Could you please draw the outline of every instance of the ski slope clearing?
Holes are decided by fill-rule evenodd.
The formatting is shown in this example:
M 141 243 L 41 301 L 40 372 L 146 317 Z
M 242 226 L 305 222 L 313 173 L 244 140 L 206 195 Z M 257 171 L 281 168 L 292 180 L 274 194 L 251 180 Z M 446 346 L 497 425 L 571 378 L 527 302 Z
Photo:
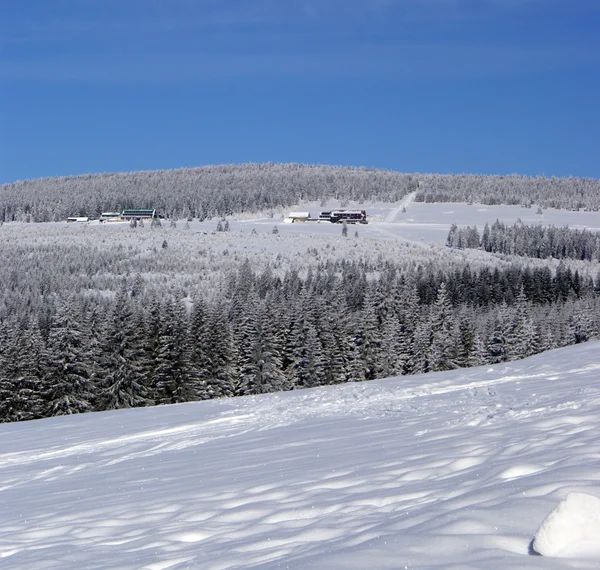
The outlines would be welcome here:
M 259 396 L 93 414 L 0 425 L 0 567 L 7 569 L 238 569 L 382 569 L 599 568 L 597 509 L 600 493 L 600 342 L 589 342 L 502 365 Z M 546 556 L 533 556 L 533 537 L 545 548 Z M 571 533 L 555 532 L 566 521 Z M 564 501 L 558 516 L 548 517 Z

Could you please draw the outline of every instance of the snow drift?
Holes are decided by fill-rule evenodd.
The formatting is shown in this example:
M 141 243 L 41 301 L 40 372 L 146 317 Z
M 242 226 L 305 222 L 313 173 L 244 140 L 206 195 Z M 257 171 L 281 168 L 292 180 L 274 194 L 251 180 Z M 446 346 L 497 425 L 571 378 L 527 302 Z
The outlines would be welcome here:
M 591 557 L 600 560 L 600 498 L 586 493 L 574 492 L 569 494 L 549 516 L 545 519 L 537 533 L 533 546 L 535 551 L 545 556 L 566 557 Z

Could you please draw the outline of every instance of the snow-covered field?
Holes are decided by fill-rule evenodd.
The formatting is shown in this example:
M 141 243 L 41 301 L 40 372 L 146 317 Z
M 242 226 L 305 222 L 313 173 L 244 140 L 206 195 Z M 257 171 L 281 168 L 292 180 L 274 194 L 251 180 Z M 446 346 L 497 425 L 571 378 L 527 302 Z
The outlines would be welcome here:
M 8 569 L 177 569 L 290 568 L 297 569 L 600 568 L 600 438 L 600 342 L 592 342 L 501 365 L 277 394 L 48 419 L 0 426 L 0 567 Z M 546 522 L 536 544 L 554 556 L 534 556 L 529 545 L 544 520 L 568 495 L 570 499 Z
M 481 233 L 487 221 L 491 226 L 496 220 L 513 225 L 519 218 L 525 225 L 552 225 L 558 227 L 568 226 L 573 229 L 587 229 L 600 232 L 600 212 L 571 211 L 551 209 L 545 209 L 541 214 L 537 214 L 537 207 L 527 208 L 520 206 L 494 206 L 477 204 L 451 203 L 418 203 L 413 201 L 414 195 L 410 194 L 398 203 L 351 203 L 348 208 L 366 209 L 369 221 L 369 226 L 357 226 L 360 235 L 371 237 L 384 237 L 402 239 L 409 241 L 444 244 L 450 227 L 454 222 L 459 226 L 476 225 Z M 302 204 L 289 209 L 292 211 L 309 211 L 313 215 L 317 215 L 319 211 L 332 209 L 340 206 L 339 202 L 332 201 L 323 206 L 316 203 Z M 240 220 L 246 225 L 250 222 L 264 230 L 270 230 L 280 219 L 257 218 L 250 220 Z M 304 224 L 282 225 L 281 231 L 311 233 L 315 232 L 315 224 Z M 316 231 L 335 234 L 340 232 L 339 226 L 321 222 Z M 217 222 L 209 222 L 212 228 Z M 234 221 L 231 227 L 239 227 Z
M 392 239 L 409 242 L 443 245 L 453 222 L 459 226 L 476 225 L 481 233 L 487 221 L 491 226 L 496 220 L 513 225 L 519 218 L 524 224 L 562 227 L 567 226 L 573 229 L 587 229 L 600 232 L 600 212 L 573 211 L 548 209 L 537 215 L 537 207 L 527 208 L 520 206 L 497 206 L 457 203 L 418 203 L 413 201 L 414 195 L 410 194 L 398 203 L 351 203 L 344 206 L 350 209 L 365 209 L 368 215 L 369 225 L 349 225 L 348 234 L 351 238 L 356 230 L 361 238 Z M 284 224 L 283 219 L 290 211 L 305 211 L 316 217 L 320 211 L 341 207 L 339 202 L 331 201 L 324 204 L 314 202 L 299 204 L 286 210 L 272 212 L 268 215 L 249 214 L 232 216 L 228 220 L 232 232 L 244 232 L 271 233 L 276 226 L 281 235 L 310 236 L 340 236 L 341 225 L 324 222 Z M 209 220 L 202 222 L 195 220 L 188 223 L 187 229 L 208 233 L 216 231 L 218 220 Z M 104 228 L 128 230 L 130 225 L 126 222 L 103 224 Z M 89 224 L 67 224 L 61 221 L 58 225 L 72 228 Z M 178 220 L 177 229 L 185 228 L 185 221 Z M 163 225 L 168 228 L 170 222 L 163 220 Z M 96 220 L 90 225 L 99 225 Z M 57 224 L 43 224 L 48 227 Z

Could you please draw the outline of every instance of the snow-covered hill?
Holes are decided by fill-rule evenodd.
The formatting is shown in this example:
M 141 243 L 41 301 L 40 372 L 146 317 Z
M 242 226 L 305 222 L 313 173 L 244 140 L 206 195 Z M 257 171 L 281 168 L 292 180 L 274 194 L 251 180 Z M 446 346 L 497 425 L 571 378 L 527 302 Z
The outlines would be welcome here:
M 502 365 L 277 394 L 57 418 L 0 426 L 0 567 L 7 569 L 80 569 L 107 568 L 155 570 L 197 568 L 211 570 L 241 568 L 337 569 L 467 568 L 600 568 L 600 538 L 593 508 L 600 496 L 600 342 L 590 342 Z M 555 557 L 530 555 L 530 543 L 545 518 L 572 492 L 585 493 L 572 495 L 569 504 L 545 525 L 544 537 Z M 556 519 L 574 532 L 557 533 Z

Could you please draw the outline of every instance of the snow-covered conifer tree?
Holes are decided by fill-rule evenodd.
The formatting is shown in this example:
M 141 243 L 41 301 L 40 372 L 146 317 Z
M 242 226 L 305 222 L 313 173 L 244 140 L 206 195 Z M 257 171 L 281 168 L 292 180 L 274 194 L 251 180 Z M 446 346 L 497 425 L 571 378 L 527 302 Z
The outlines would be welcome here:
M 147 332 L 143 318 L 124 290 L 120 290 L 117 294 L 114 305 L 107 324 L 105 335 L 100 344 L 100 360 L 97 366 L 97 380 L 99 392 L 97 396 L 97 409 L 102 410 L 143 406 L 150 402 L 149 390 L 151 383 Z
M 431 310 L 431 329 L 432 333 L 430 351 L 430 361 L 429 370 L 436 371 L 450 370 L 457 367 L 457 352 L 456 323 L 452 306 L 448 297 L 445 282 L 442 282 L 438 290 L 436 301 Z
M 51 415 L 65 415 L 90 411 L 92 397 L 90 375 L 87 356 L 85 352 L 89 345 L 83 334 L 82 319 L 85 319 L 85 314 L 78 310 L 79 306 L 75 298 L 66 298 L 58 307 L 53 320 L 48 342 L 48 359 L 45 364 L 43 381 L 47 391 L 45 395 L 47 409 Z
M 184 336 L 186 328 L 184 310 L 180 303 L 173 300 L 168 300 L 162 304 L 161 309 L 159 334 L 153 366 L 153 380 L 154 396 L 157 403 L 163 404 L 193 401 L 197 399 L 190 375 L 188 354 Z
M 196 392 L 198 399 L 208 399 L 211 395 L 208 389 L 209 380 L 211 368 L 211 355 L 209 352 L 209 312 L 204 299 L 200 298 L 195 301 L 192 311 L 189 325 L 187 344 L 189 348 L 189 368 L 190 382 L 194 383 Z

